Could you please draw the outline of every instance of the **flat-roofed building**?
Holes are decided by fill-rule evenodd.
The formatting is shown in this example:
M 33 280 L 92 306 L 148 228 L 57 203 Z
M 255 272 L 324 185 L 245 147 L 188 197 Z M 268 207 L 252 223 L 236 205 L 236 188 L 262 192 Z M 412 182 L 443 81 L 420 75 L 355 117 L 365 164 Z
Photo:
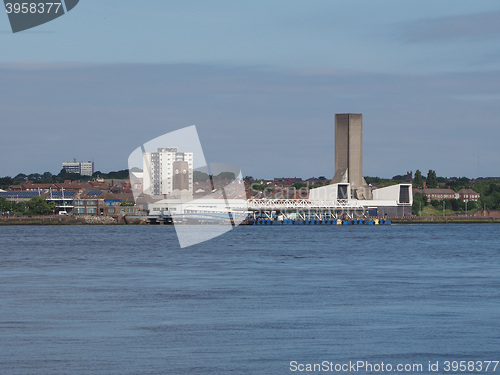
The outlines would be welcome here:
M 62 167 L 65 171 L 67 173 L 72 173 L 79 174 L 83 176 L 92 176 L 94 172 L 94 163 L 90 161 L 86 162 L 82 162 L 76 161 L 76 159 L 72 160 L 74 161 L 62 162 Z

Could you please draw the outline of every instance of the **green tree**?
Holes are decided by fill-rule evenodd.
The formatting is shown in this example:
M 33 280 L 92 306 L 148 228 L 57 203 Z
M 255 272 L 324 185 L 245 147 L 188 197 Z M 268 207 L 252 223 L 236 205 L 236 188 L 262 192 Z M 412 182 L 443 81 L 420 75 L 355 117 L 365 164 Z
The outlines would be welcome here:
M 432 199 L 434 200 L 430 200 L 432 201 L 430 202 L 432 206 L 437 208 L 441 206 L 440 205 L 442 206 L 442 203 L 438 200 Z
M 193 181 L 196 182 L 205 182 L 209 181 L 209 175 L 206 173 L 199 171 L 195 170 L 194 172 L 193 170 Z
M 465 212 L 465 202 L 460 199 L 458 199 L 457 201 L 456 199 L 457 206 L 457 210 L 463 212 Z M 470 205 L 468 208 L 470 209 Z
M 496 180 L 492 181 L 486 181 L 480 184 L 480 191 L 481 195 L 480 202 L 480 208 L 487 207 L 485 208 L 489 210 L 500 209 L 500 186 Z
M 10 211 L 11 207 L 11 203 L 4 198 L 5 197 L 0 197 L 0 212 L 5 212 Z
M 451 207 L 451 209 L 454 211 L 458 211 L 460 207 L 459 201 L 456 199 L 451 199 L 449 200 Z
M 116 171 L 112 171 L 108 173 L 104 173 L 98 172 L 94 173 L 93 176 L 95 178 L 96 173 L 99 173 L 99 177 L 105 179 L 128 179 L 129 177 L 129 172 L 128 168 L 123 170 Z M 86 176 L 84 176 L 84 178 L 89 178 Z
M 364 177 L 367 184 L 377 184 L 381 182 L 381 178 L 379 177 L 373 177 L 368 176 Z
M 308 184 L 304 182 L 299 182 L 301 181 L 297 182 L 296 182 L 291 185 L 290 188 L 294 188 L 299 189 L 304 188 L 308 186 Z
M 39 182 L 42 178 L 42 176 L 38 173 L 32 173 L 27 176 L 28 180 L 36 182 Z
M 421 212 L 422 209 L 428 204 L 426 195 L 419 193 L 417 193 L 413 195 L 413 197 L 412 214 L 420 216 Z
M 0 178 L 0 188 L 6 189 L 7 188 L 12 185 L 13 185 L 14 182 L 12 178 L 7 176 L 5 177 Z
M 0 197 L 0 212 L 14 212 L 23 214 L 25 211 L 25 204 L 26 203 L 22 202 L 17 203 L 13 201 L 10 201 L 2 197 Z
M 263 191 L 266 187 L 266 185 L 258 183 L 259 182 L 255 182 L 250 185 L 250 190 L 255 191 Z
M 427 188 L 437 188 L 438 184 L 437 183 L 437 179 L 436 172 L 433 170 L 429 170 L 427 175 L 426 184 Z
M 222 172 L 215 176 L 218 180 L 226 180 L 226 181 L 230 180 L 232 181 L 236 179 L 235 173 L 231 172 Z
M 76 173 L 67 173 L 65 169 L 63 167 L 60 172 L 55 178 L 56 182 L 63 182 L 66 180 L 80 180 L 84 179 L 80 174 Z M 86 179 L 90 179 L 90 175 L 89 178 Z
M 415 173 L 414 177 L 413 186 L 416 188 L 423 188 L 423 182 L 422 175 L 420 170 L 417 170 Z
M 17 203 L 10 201 L 11 206 L 10 210 L 14 212 L 14 214 L 18 214 L 23 215 L 26 213 L 26 202 L 21 202 Z
M 478 208 L 478 202 L 474 201 L 468 201 L 466 204 L 464 201 L 464 211 L 466 206 L 468 212 L 475 209 Z
M 55 210 L 55 206 L 56 206 L 54 202 L 48 202 L 45 197 L 40 196 L 36 196 L 28 201 L 25 206 L 28 208 L 28 214 L 35 215 L 39 215 L 51 213 Z
M 313 189 L 318 188 L 324 186 L 324 184 L 320 181 L 316 182 L 315 184 L 311 185 L 309 185 L 309 189 Z
M 8 201 L 7 204 L 7 210 L 5 211 L 9 211 L 11 212 L 15 215 L 24 215 L 26 212 L 26 202 L 21 202 L 17 203 L 13 201 Z
M 469 179 L 465 177 L 461 177 L 461 178 L 452 179 L 447 182 L 447 185 L 452 189 L 455 191 L 458 191 L 463 188 L 468 188 L 470 185 L 470 181 Z
M 14 181 L 12 182 L 17 183 L 21 183 L 25 181 L 27 177 L 27 175 L 22 173 L 21 173 L 17 175 L 13 178 Z
M 484 207 L 488 210 L 495 210 L 500 208 L 500 193 L 498 192 L 494 192 L 492 193 L 491 193 L 481 197 L 479 202 L 480 204 L 480 208 L 484 208 Z
M 450 199 L 442 199 L 444 200 L 441 203 L 441 207 L 443 206 L 443 202 L 444 202 L 445 208 L 447 210 L 452 210 L 452 204 Z

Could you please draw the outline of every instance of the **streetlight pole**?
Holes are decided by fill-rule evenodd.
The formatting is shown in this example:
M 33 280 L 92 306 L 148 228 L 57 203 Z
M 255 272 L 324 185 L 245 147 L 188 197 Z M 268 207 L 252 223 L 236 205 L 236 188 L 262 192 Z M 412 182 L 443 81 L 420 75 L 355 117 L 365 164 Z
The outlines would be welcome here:
M 443 218 L 445 215 L 445 202 L 443 198 Z

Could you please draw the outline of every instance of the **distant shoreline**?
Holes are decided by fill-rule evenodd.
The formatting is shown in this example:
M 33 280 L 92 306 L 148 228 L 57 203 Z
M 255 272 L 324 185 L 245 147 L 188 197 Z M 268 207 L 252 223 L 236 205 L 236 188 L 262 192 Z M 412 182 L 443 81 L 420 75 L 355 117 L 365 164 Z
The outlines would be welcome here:
M 23 225 L 43 226 L 52 225 L 114 225 L 141 224 L 141 220 L 132 220 L 121 217 L 101 216 L 62 216 L 53 215 L 49 216 L 8 216 L 0 217 L 0 226 Z
M 144 219 L 132 219 L 124 217 L 98 216 L 10 216 L 8 217 L 0 217 L 0 226 L 30 225 L 35 226 L 62 225 L 148 225 Z M 500 224 L 500 217 L 420 217 L 394 217 L 386 218 L 392 221 L 392 224 L 487 224 L 496 223 Z

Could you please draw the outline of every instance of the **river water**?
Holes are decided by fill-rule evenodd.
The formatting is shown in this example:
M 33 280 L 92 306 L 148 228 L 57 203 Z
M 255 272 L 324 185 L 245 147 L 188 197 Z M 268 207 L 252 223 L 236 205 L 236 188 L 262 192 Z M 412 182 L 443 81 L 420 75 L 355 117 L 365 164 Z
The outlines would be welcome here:
M 173 227 L 164 226 L 38 226 L 0 227 L 0 374 L 240 374 L 355 373 L 324 370 L 306 371 L 306 365 L 325 361 L 337 364 L 362 361 L 372 364 L 422 364 L 424 368 L 392 373 L 430 373 L 428 363 L 438 363 L 440 373 L 445 373 L 445 361 L 500 361 L 500 225 L 476 225 L 310 226 L 242 226 L 216 239 L 183 249 L 179 247 Z M 458 373 L 475 373 L 476 368 Z M 358 369 L 358 374 L 375 372 Z

